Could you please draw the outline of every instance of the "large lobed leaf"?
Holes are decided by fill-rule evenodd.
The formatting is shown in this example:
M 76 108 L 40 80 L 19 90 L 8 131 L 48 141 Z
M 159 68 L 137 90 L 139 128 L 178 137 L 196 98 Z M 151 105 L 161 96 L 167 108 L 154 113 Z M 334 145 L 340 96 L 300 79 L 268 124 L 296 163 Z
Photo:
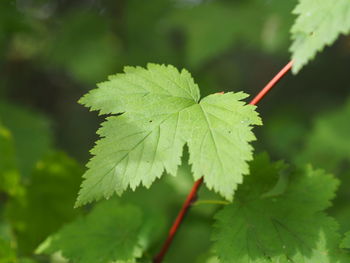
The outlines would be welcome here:
M 295 74 L 308 62 L 315 57 L 316 53 L 322 50 L 325 46 L 330 45 L 335 41 L 340 34 L 348 34 L 350 30 L 350 0 L 299 0 L 299 3 L 293 12 L 298 16 L 291 30 L 293 42 L 290 49 L 292 53 L 292 59 L 294 60 L 293 71 Z
M 217 214 L 214 234 L 215 250 L 221 262 L 249 263 L 286 262 L 320 262 L 324 263 L 349 262 L 345 260 L 346 255 L 339 251 L 338 246 L 340 241 L 337 232 L 337 225 L 333 219 L 327 216 L 322 212 L 330 205 L 330 201 L 333 197 L 338 184 L 336 179 L 320 170 L 314 170 L 309 166 L 303 169 L 288 174 L 281 163 L 271 164 L 265 155 L 256 158 L 252 163 L 251 174 L 236 193 L 234 203 L 227 206 Z M 281 191 L 270 190 L 280 175 L 288 175 L 289 181 Z
M 172 66 L 149 64 L 147 69 L 127 67 L 125 73 L 111 76 L 107 82 L 99 84 L 99 88 L 92 91 L 83 97 L 80 102 L 94 110 L 99 110 L 101 114 L 122 114 L 118 116 L 108 117 L 98 132 L 101 138 L 91 152 L 94 156 L 87 165 L 88 169 L 84 176 L 84 180 L 76 205 L 82 205 L 103 197 L 108 198 L 115 193 L 120 194 L 129 187 L 135 189 L 139 184 L 149 187 L 155 179 L 160 177 L 165 170 L 175 176 L 180 163 L 184 144 L 188 144 L 193 172 L 196 179 L 204 175 L 204 180 L 207 186 L 219 193 L 230 201 L 237 184 L 242 182 L 242 175 L 248 173 L 247 161 L 252 159 L 252 148 L 248 143 L 255 139 L 251 130 L 253 125 L 260 125 L 261 121 L 253 105 L 246 105 L 242 101 L 247 95 L 240 93 L 217 94 L 209 96 L 200 101 L 199 89 L 188 72 L 184 69 L 180 72 Z

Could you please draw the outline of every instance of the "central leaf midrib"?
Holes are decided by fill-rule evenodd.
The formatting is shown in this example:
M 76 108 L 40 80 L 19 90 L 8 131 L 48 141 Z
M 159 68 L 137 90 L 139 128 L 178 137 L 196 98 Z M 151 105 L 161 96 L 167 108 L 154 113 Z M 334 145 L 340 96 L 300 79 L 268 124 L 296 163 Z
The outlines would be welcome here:
M 224 170 L 224 166 L 218 151 L 218 147 L 216 142 L 215 137 L 212 131 L 211 126 L 211 122 L 210 122 L 208 117 L 206 113 L 201 104 L 202 103 L 198 103 L 199 106 L 205 118 L 207 125 L 209 131 L 213 141 L 215 148 L 216 153 L 218 157 L 218 159 L 223 170 Z

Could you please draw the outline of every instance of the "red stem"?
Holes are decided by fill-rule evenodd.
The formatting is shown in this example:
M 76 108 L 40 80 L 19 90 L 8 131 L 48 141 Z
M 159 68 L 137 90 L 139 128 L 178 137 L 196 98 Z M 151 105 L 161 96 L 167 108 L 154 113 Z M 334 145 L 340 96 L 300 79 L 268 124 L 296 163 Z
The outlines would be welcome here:
M 171 244 L 175 235 L 177 232 L 184 218 L 192 204 L 195 200 L 197 198 L 197 194 L 198 190 L 203 182 L 203 177 L 195 182 L 182 207 L 169 232 L 168 236 L 163 245 L 161 250 L 158 255 L 154 258 L 153 263 L 161 263 Z M 257 94 L 249 104 L 254 105 L 261 101 L 264 96 L 281 80 L 292 67 L 294 61 L 290 61 L 263 89 Z
M 285 75 L 292 67 L 293 63 L 293 61 L 290 61 L 283 69 L 278 72 L 275 76 L 253 99 L 249 104 L 254 105 L 255 105 L 272 89 Z
M 196 198 L 197 196 L 197 192 L 203 181 L 203 177 L 200 178 L 200 179 L 195 182 L 180 211 L 171 228 L 169 232 L 169 234 L 165 242 L 164 243 L 162 248 L 158 255 L 154 258 L 154 263 L 158 263 L 162 262 L 163 258 L 168 250 L 169 246 L 170 246 L 175 235 L 183 219 L 186 214 L 192 203 Z

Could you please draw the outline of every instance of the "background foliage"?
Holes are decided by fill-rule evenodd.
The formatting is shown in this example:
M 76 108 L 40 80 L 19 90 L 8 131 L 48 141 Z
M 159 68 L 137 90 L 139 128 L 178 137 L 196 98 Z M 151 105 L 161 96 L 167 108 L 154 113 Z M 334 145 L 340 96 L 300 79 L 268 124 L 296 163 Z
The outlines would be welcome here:
M 131 239 L 129 248 L 119 251 L 126 257 L 147 251 L 146 258 L 150 258 L 159 249 L 160 243 L 193 182 L 189 172 L 186 151 L 176 179 L 169 176 L 153 185 L 150 191 L 139 189 L 135 192 L 128 191 L 121 199 L 73 210 L 85 164 L 89 158 L 89 151 L 97 137 L 95 133 L 103 117 L 89 112 L 77 103 L 78 99 L 109 75 L 122 71 L 123 65 L 144 66 L 149 62 L 169 64 L 189 70 L 201 89 L 202 96 L 221 91 L 243 91 L 253 95 L 290 59 L 289 46 L 299 37 L 291 48 L 311 54 L 320 48 L 316 45 L 311 51 L 302 46 L 303 37 L 316 29 L 303 26 L 309 16 L 301 12 L 309 8 L 318 15 L 331 1 L 324 1 L 325 6 L 317 10 L 306 1 L 294 12 L 302 15 L 289 34 L 296 16 L 292 11 L 297 4 L 297 0 L 218 0 L 214 1 L 196 0 L 120 0 L 93 0 L 83 1 L 53 0 L 1 0 L 0 5 L 0 263 L 65 262 L 60 253 L 49 255 L 67 237 L 68 229 L 74 232 L 76 219 L 88 227 L 95 215 L 107 213 L 103 210 L 121 204 L 130 214 L 121 215 L 118 211 L 111 209 L 113 218 L 122 222 L 133 218 L 133 230 L 142 232 L 143 240 Z M 258 110 L 264 121 L 264 126 L 255 129 L 258 140 L 254 144 L 257 152 L 268 152 L 273 161 L 282 160 L 302 168 L 308 164 L 334 174 L 341 182 L 332 206 L 326 205 L 312 211 L 321 213 L 322 220 L 329 220 L 325 213 L 335 218 L 338 223 L 341 235 L 350 230 L 350 96 L 348 74 L 350 55 L 350 37 L 342 36 L 295 76 L 290 75 L 259 105 Z M 199 205 L 194 207 L 167 257 L 168 262 L 205 262 L 211 255 L 211 227 L 214 223 L 213 214 L 221 207 L 213 205 Z M 350 29 L 341 20 L 332 28 L 317 27 L 318 32 L 346 32 Z M 46 253 L 36 255 L 35 250 L 51 234 L 63 227 L 63 231 L 53 237 L 51 245 L 41 246 L 39 250 Z M 116 231 L 124 226 L 114 225 L 107 220 L 103 231 Z M 201 199 L 219 198 L 203 188 L 200 193 Z M 343 17 L 348 17 L 348 1 L 341 0 Z M 218 217 L 220 221 L 235 210 L 228 207 Z M 65 253 L 80 262 L 68 244 Z M 350 248 L 349 233 L 342 243 L 343 247 Z M 85 237 L 88 241 L 95 228 L 91 227 L 91 231 Z M 316 25 L 320 18 L 311 17 Z M 140 229 L 139 219 L 145 222 Z M 88 255 L 94 259 L 100 255 Z M 306 221 L 315 216 L 310 214 Z M 330 193 L 325 199 L 332 199 Z M 290 250 L 297 246 L 292 244 Z

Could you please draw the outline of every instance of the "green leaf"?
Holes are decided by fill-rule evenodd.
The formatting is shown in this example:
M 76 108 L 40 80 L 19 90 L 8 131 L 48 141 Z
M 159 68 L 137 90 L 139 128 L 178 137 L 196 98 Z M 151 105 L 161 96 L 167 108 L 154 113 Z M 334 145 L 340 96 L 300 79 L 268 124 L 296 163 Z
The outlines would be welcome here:
M 237 184 L 242 183 L 243 179 L 242 175 L 249 174 L 249 166 L 246 161 L 251 160 L 253 148 L 247 143 L 255 140 L 255 136 L 251 131 L 251 125 L 257 125 L 261 124 L 260 118 L 254 111 L 255 107 L 250 105 L 245 106 L 241 100 L 248 96 L 240 92 L 238 93 L 231 93 L 210 95 L 203 99 L 197 104 L 183 112 L 185 130 L 190 156 L 189 162 L 192 166 L 194 178 L 198 179 L 204 175 L 204 180 L 209 189 L 213 189 L 227 199 L 232 200 L 233 194 Z
M 79 188 L 80 178 L 83 169 L 73 160 L 62 153 L 52 153 L 37 163 L 36 167 L 32 173 L 31 180 L 26 187 L 24 197 L 8 201 L 6 213 L 17 235 L 17 239 L 19 251 L 23 254 L 30 254 L 48 235 L 57 230 L 62 224 L 67 222 L 76 217 L 79 211 L 73 208 L 76 194 Z
M 0 157 L 1 155 L 0 164 L 0 192 L 3 192 L 11 196 L 15 196 L 23 194 L 23 189 L 20 183 L 20 176 L 17 167 L 12 136 L 10 132 L 5 128 L 4 128 L 0 122 Z
M 350 30 L 350 0 L 324 0 L 320 1 L 310 0 L 299 0 L 299 3 L 292 13 L 299 15 L 298 16 L 291 30 L 293 42 L 290 49 L 294 63 L 293 68 L 293 72 L 295 73 L 299 72 L 302 67 L 315 57 L 316 53 L 322 50 L 325 46 L 333 44 L 340 34 L 348 34 Z
M 350 249 L 350 232 L 349 232 L 345 234 L 345 237 L 342 242 L 341 245 L 342 248 Z
M 181 159 L 184 143 L 188 143 L 190 155 L 190 161 L 192 165 L 195 179 L 204 176 L 204 180 L 207 186 L 230 200 L 237 184 L 242 182 L 242 174 L 248 174 L 248 166 L 245 161 L 252 159 L 252 148 L 248 143 L 255 139 L 251 130 L 253 125 L 260 125 L 261 121 L 253 105 L 246 105 L 240 101 L 248 96 L 243 93 L 231 93 L 210 95 L 199 102 L 199 90 L 190 75 L 186 70 L 179 71 L 171 66 L 149 64 L 147 69 L 126 67 L 125 73 L 112 76 L 109 81 L 100 84 L 98 89 L 92 91 L 82 98 L 80 102 L 94 110 L 99 110 L 101 114 L 116 113 L 124 113 L 120 116 L 108 117 L 98 132 L 101 138 L 91 152 L 94 156 L 87 165 L 88 169 L 84 176 L 84 180 L 77 202 L 78 206 L 104 197 L 108 198 L 115 193 L 120 194 L 129 187 L 134 190 L 138 185 L 142 184 L 148 188 L 166 170 L 169 174 L 176 175 Z
M 283 167 L 282 163 L 271 163 L 265 155 L 256 158 L 251 164 L 251 175 L 247 177 L 245 183 L 238 188 L 233 204 L 228 205 L 217 214 L 214 235 L 216 252 L 221 262 L 250 263 L 285 262 L 316 262 L 331 263 L 340 262 L 336 254 L 338 251 L 339 237 L 337 233 L 337 225 L 333 219 L 325 215 L 322 211 L 330 206 L 330 201 L 333 197 L 338 184 L 336 179 L 320 170 L 314 170 L 309 166 L 290 174 L 290 181 L 286 190 L 279 195 L 266 197 L 264 193 L 276 183 L 279 173 Z
M 51 148 L 53 140 L 49 122 L 46 118 L 38 113 L 14 104 L 8 103 L 0 100 L 0 119 L 4 126 L 10 130 L 12 134 L 14 142 L 16 157 L 21 175 L 28 175 L 34 167 L 36 162 L 44 156 Z
M 337 197 L 332 208 L 328 211 L 337 221 L 340 225 L 341 234 L 350 229 L 350 209 L 348 201 L 350 197 L 349 187 L 350 181 L 350 175 L 348 165 L 350 158 L 350 143 L 349 139 L 350 129 L 349 123 L 350 109 L 350 100 L 345 105 L 341 105 L 340 107 L 317 116 L 312 126 L 304 140 L 303 147 L 294 156 L 295 161 L 300 164 L 304 164 L 309 162 L 318 167 L 334 172 L 341 181 L 340 187 L 337 193 Z
M 0 263 L 36 263 L 35 261 L 29 258 L 18 258 L 15 247 L 15 243 L 14 242 L 10 242 L 5 240 L 0 237 Z
M 328 211 L 328 213 L 336 219 L 340 226 L 340 233 L 344 234 L 345 233 L 350 229 L 350 208 L 349 204 L 350 196 L 349 186 L 350 184 L 350 172 L 348 168 L 347 167 L 343 167 L 347 171 L 337 172 L 339 180 L 341 181 L 341 184 L 339 189 L 337 192 L 337 196 L 335 200 L 334 201 L 334 205 Z
M 140 235 L 143 222 L 143 217 L 140 209 L 131 205 L 122 205 L 116 200 L 109 200 L 98 204 L 86 217 L 77 220 L 65 226 L 57 233 L 48 239 L 38 248 L 37 253 L 53 253 L 61 250 L 63 256 L 77 263 L 100 263 L 115 261 L 125 261 L 132 260 L 141 256 L 143 251 L 142 240 Z
M 143 232 L 147 236 L 147 230 L 152 239 L 146 240 L 149 244 L 145 245 L 154 247 L 152 246 L 159 245 L 159 243 L 153 243 L 163 239 L 167 232 L 169 227 L 173 222 L 174 218 L 172 213 L 164 213 L 164 211 L 175 211 L 182 203 L 183 195 L 178 194 L 172 186 L 165 180 L 161 180 L 152 185 L 152 191 L 150 191 L 145 188 L 141 188 L 134 192 L 130 190 L 126 191 L 123 196 L 118 198 L 121 202 L 134 205 L 142 209 L 144 216 L 147 220 L 144 220 L 143 225 L 146 226 Z
M 10 242 L 3 240 L 0 236 L 0 263 L 15 263 L 17 262 L 17 258 L 16 253 L 14 249 L 11 245 Z
M 153 64 L 148 64 L 147 69 L 139 67 L 124 67 L 124 73 L 109 76 L 109 81 L 98 84 L 98 89 L 93 90 L 82 98 L 79 102 L 84 105 L 91 108 L 91 110 L 99 110 L 101 114 L 116 114 L 126 112 L 144 113 L 145 115 L 166 114 L 177 113 L 182 109 L 191 106 L 200 100 L 199 87 L 195 84 L 189 72 L 185 70 L 179 72 L 175 67 Z M 156 111 L 163 107 L 161 113 Z
M 296 155 L 296 161 L 300 163 L 305 163 L 310 162 L 313 164 L 328 170 L 334 170 L 344 161 L 350 161 L 350 142 L 349 138 L 350 130 L 349 122 L 350 110 L 350 100 L 345 105 L 340 108 L 317 117 L 313 124 L 313 128 L 308 132 L 302 152 Z
M 350 249 L 350 232 L 349 232 L 347 233 L 346 233 L 345 237 L 342 242 L 341 245 L 341 247 L 345 248 Z

